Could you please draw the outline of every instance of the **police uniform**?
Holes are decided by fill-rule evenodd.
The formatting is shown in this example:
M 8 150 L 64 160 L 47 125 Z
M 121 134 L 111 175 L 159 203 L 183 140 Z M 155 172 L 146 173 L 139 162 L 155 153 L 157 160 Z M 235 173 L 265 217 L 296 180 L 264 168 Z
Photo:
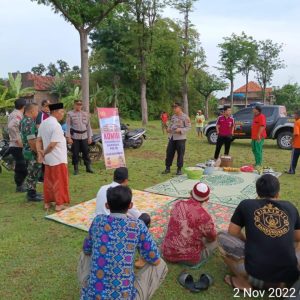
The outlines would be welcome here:
M 169 136 L 169 140 L 166 153 L 166 159 L 165 161 L 166 169 L 163 173 L 170 173 L 170 168 L 172 165 L 175 154 L 177 151 L 177 175 L 181 175 L 181 168 L 183 167 L 185 150 L 186 136 L 187 132 L 191 129 L 191 125 L 190 118 L 185 114 L 183 113 L 179 115 L 174 114 L 172 117 L 168 126 Z M 175 132 L 178 129 L 180 129 L 180 133 Z
M 27 169 L 26 162 L 23 156 L 22 147 L 17 141 L 21 141 L 20 130 L 20 123 L 23 117 L 23 113 L 20 110 L 16 109 L 8 116 L 8 130 L 10 142 L 9 143 L 9 153 L 13 156 L 15 161 L 14 178 L 16 185 L 16 191 L 21 192 L 26 191 L 23 188 L 23 184 L 25 179 L 27 175 Z
M 27 199 L 33 201 L 38 201 L 42 200 L 41 195 L 36 193 L 36 185 L 41 172 L 41 164 L 37 162 L 37 156 L 35 152 L 31 150 L 29 143 L 29 139 L 30 140 L 36 139 L 37 135 L 37 129 L 35 121 L 32 118 L 25 115 L 20 124 L 20 128 L 23 145 L 23 156 L 27 162 L 28 170 L 28 174 L 25 182 L 27 190 Z
M 90 123 L 90 118 L 89 113 L 85 112 L 81 110 L 77 111 L 75 109 L 67 113 L 66 126 L 67 124 L 66 137 L 68 138 L 72 138 L 73 141 L 72 146 L 72 163 L 74 166 L 74 175 L 78 174 L 79 153 L 81 152 L 84 163 L 86 167 L 86 171 L 93 174 L 93 170 L 91 168 L 91 161 L 89 157 L 88 139 L 92 139 L 92 131 Z M 75 104 L 79 102 L 82 101 L 75 101 Z

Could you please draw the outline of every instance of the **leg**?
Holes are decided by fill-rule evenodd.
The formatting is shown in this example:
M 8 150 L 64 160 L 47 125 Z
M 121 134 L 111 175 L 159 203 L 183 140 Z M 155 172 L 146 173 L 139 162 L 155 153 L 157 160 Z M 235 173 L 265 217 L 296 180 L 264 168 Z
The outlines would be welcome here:
M 252 140 L 251 142 L 252 150 L 255 160 L 255 166 L 258 166 L 258 162 L 257 147 L 257 142 L 256 140 Z
M 45 165 L 44 180 L 44 203 L 45 207 L 49 207 L 50 203 L 53 202 L 54 202 L 55 198 L 54 197 L 53 181 L 52 175 L 55 173 L 51 171 L 52 166 Z
M 219 155 L 222 147 L 224 143 L 224 141 L 223 137 L 219 136 L 218 135 L 216 146 L 214 157 L 215 160 L 219 158 Z
M 300 154 L 300 149 L 293 149 L 292 152 L 292 156 L 290 170 L 291 173 L 295 173 L 298 161 Z
M 53 191 L 54 197 L 54 199 L 56 203 L 56 208 L 60 208 L 61 207 L 65 204 L 69 204 L 70 203 L 69 182 L 68 169 L 66 164 L 62 164 L 52 167 L 52 168 L 54 180 L 53 178 L 53 186 L 55 186 L 55 190 Z
M 232 140 L 231 137 L 226 137 L 224 138 L 225 148 L 225 155 L 229 155 L 231 144 Z
M 18 188 L 22 186 L 24 182 L 28 172 L 27 171 L 27 167 L 26 162 L 23 156 L 22 149 L 22 148 L 15 147 L 11 147 L 9 150 L 9 153 L 14 157 L 15 161 L 14 179 L 17 187 Z
M 80 144 L 80 140 L 73 139 L 72 150 L 72 163 L 74 166 L 74 175 L 77 175 L 79 173 L 78 166 L 79 160 Z
M 166 158 L 165 162 L 166 168 L 168 171 L 172 165 L 173 160 L 175 155 L 176 147 L 176 142 L 172 140 L 174 139 L 169 139 L 169 140 L 166 152 Z
M 200 135 L 200 127 L 196 127 L 197 136 L 199 137 Z
M 178 169 L 177 174 L 179 170 L 180 172 L 184 164 L 184 160 L 185 148 L 186 140 L 177 140 L 176 142 L 177 158 L 177 167 Z
M 84 161 L 84 163 L 86 167 L 86 172 L 90 173 L 94 173 L 92 169 L 91 168 L 91 161 L 89 155 L 89 149 L 88 140 L 86 139 L 80 141 L 80 151 L 82 152 L 82 156 Z
M 134 284 L 136 289 L 137 289 L 137 292 L 135 300 L 146 300 L 151 299 L 151 298 L 155 292 L 159 287 L 165 278 L 167 274 L 168 270 L 166 263 L 161 259 L 159 265 L 155 266 L 153 265 L 147 264 L 137 273 Z
M 262 139 L 258 142 L 257 143 L 257 165 L 261 166 L 263 161 L 263 149 L 264 139 Z
M 41 197 L 38 197 L 36 191 L 36 186 L 41 169 L 41 164 L 38 163 L 34 160 L 29 160 L 28 163 L 28 174 L 26 180 L 27 196 L 28 200 L 33 200 L 35 199 L 39 201 L 41 200 Z

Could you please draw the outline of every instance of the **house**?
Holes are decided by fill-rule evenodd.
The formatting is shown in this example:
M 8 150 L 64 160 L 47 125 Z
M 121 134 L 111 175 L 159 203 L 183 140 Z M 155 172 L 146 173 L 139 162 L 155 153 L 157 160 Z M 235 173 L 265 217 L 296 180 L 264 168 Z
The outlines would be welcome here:
M 22 89 L 25 88 L 32 87 L 35 91 L 31 94 L 26 95 L 25 99 L 29 102 L 34 102 L 40 105 L 42 101 L 42 100 L 46 99 L 50 101 L 51 103 L 55 103 L 58 101 L 58 97 L 50 93 L 51 86 L 54 82 L 55 78 L 51 76 L 42 76 L 33 74 L 29 72 L 25 72 L 27 73 L 21 73 L 22 81 Z M 11 74 L 15 77 L 18 74 L 16 73 Z
M 259 102 L 263 102 L 262 97 L 262 90 L 261 86 L 257 83 L 251 80 L 248 84 L 248 105 L 252 103 Z M 233 96 L 234 106 L 239 107 L 245 107 L 245 105 L 246 85 L 245 85 L 233 91 Z M 272 93 L 272 88 L 267 88 L 266 91 L 266 104 L 274 104 L 275 99 L 273 94 Z M 231 104 L 230 100 L 230 96 L 226 97 L 223 97 L 219 99 L 219 104 L 222 106 Z

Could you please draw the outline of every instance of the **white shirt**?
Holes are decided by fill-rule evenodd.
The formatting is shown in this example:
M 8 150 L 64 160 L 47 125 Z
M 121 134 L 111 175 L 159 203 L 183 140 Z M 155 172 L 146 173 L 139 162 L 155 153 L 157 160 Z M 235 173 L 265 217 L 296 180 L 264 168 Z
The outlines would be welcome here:
M 63 163 L 67 165 L 67 145 L 65 137 L 61 126 L 55 117 L 51 116 L 43 121 L 40 126 L 38 130 L 38 137 L 42 138 L 43 146 L 44 151 L 52 141 L 57 143 L 53 150 L 49 153 L 45 155 L 44 160 L 44 165 L 55 166 Z
M 119 185 L 119 183 L 115 182 L 110 183 L 112 184 L 105 185 L 100 188 L 97 194 L 96 201 L 96 212 L 97 216 L 99 214 L 109 215 L 110 213 L 109 209 L 107 209 L 105 205 L 107 202 L 107 190 L 111 187 L 115 187 Z M 128 210 L 127 215 L 132 218 L 137 219 L 139 218 L 142 213 L 137 209 L 134 207 L 132 207 L 132 208 Z

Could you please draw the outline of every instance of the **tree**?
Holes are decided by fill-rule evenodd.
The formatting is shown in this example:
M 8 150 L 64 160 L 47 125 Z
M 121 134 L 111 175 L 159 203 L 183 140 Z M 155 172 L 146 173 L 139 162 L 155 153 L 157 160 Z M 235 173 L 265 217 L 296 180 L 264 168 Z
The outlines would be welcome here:
M 61 101 L 63 97 L 64 97 L 68 96 L 71 91 L 71 88 L 69 84 L 65 78 L 61 75 L 58 73 L 56 73 L 54 81 L 50 87 L 50 93 L 58 97 L 58 100 Z
M 63 60 L 57 60 L 57 62 L 60 74 L 62 74 L 66 73 L 70 71 L 70 67 L 69 67 L 68 63 Z
M 208 119 L 209 109 L 209 101 L 211 97 L 213 92 L 217 91 L 224 90 L 227 88 L 227 83 L 225 82 L 220 78 L 213 74 L 209 74 L 208 72 L 198 69 L 200 70 L 195 70 L 193 76 L 194 86 L 197 91 L 205 98 L 205 115 L 206 119 Z
M 36 75 L 43 75 L 46 70 L 46 66 L 45 68 L 44 64 L 41 63 L 39 64 L 35 67 L 34 66 L 31 70 L 33 74 L 34 73 Z
M 123 2 L 123 0 L 82 0 L 78 1 L 70 0 L 30 0 L 35 1 L 39 4 L 50 5 L 55 13 L 61 13 L 65 20 L 71 23 L 79 33 L 80 39 L 81 65 L 81 82 L 83 102 L 84 110 L 89 111 L 89 76 L 88 51 L 89 53 L 88 44 L 88 36 L 91 31 L 102 22 L 117 5 Z
M 285 67 L 284 62 L 280 57 L 280 53 L 282 52 L 283 48 L 282 44 L 274 43 L 272 40 L 268 39 L 267 40 L 258 42 L 258 51 L 256 63 L 255 67 L 256 73 L 256 77 L 262 88 L 262 95 L 263 103 L 266 104 L 266 89 L 268 84 L 271 84 L 274 74 L 275 70 L 281 69 Z
M 239 39 L 236 34 L 232 34 L 231 37 L 227 37 L 223 38 L 224 42 L 218 45 L 221 50 L 219 57 L 220 57 L 219 64 L 222 66 L 218 68 L 221 72 L 223 77 L 230 81 L 230 95 L 231 107 L 233 107 L 233 98 L 234 82 L 235 76 L 238 72 L 238 68 L 241 57 L 241 47 Z
M 258 47 L 256 42 L 251 36 L 247 36 L 243 31 L 241 35 L 237 37 L 239 41 L 240 45 L 241 56 L 239 61 L 238 64 L 238 71 L 245 75 L 246 83 L 245 104 L 246 108 L 248 105 L 248 89 L 249 75 L 250 71 L 254 70 L 255 65 L 257 57 L 257 49 Z
M 49 76 L 55 76 L 58 72 L 59 74 L 59 71 L 54 63 L 50 63 L 47 68 L 47 71 L 46 75 Z
M 274 95 L 276 100 L 276 104 L 281 105 L 285 105 L 288 111 L 292 112 L 300 107 L 300 86 L 296 83 L 292 84 L 290 83 L 285 85 L 280 88 L 275 88 L 274 91 Z

